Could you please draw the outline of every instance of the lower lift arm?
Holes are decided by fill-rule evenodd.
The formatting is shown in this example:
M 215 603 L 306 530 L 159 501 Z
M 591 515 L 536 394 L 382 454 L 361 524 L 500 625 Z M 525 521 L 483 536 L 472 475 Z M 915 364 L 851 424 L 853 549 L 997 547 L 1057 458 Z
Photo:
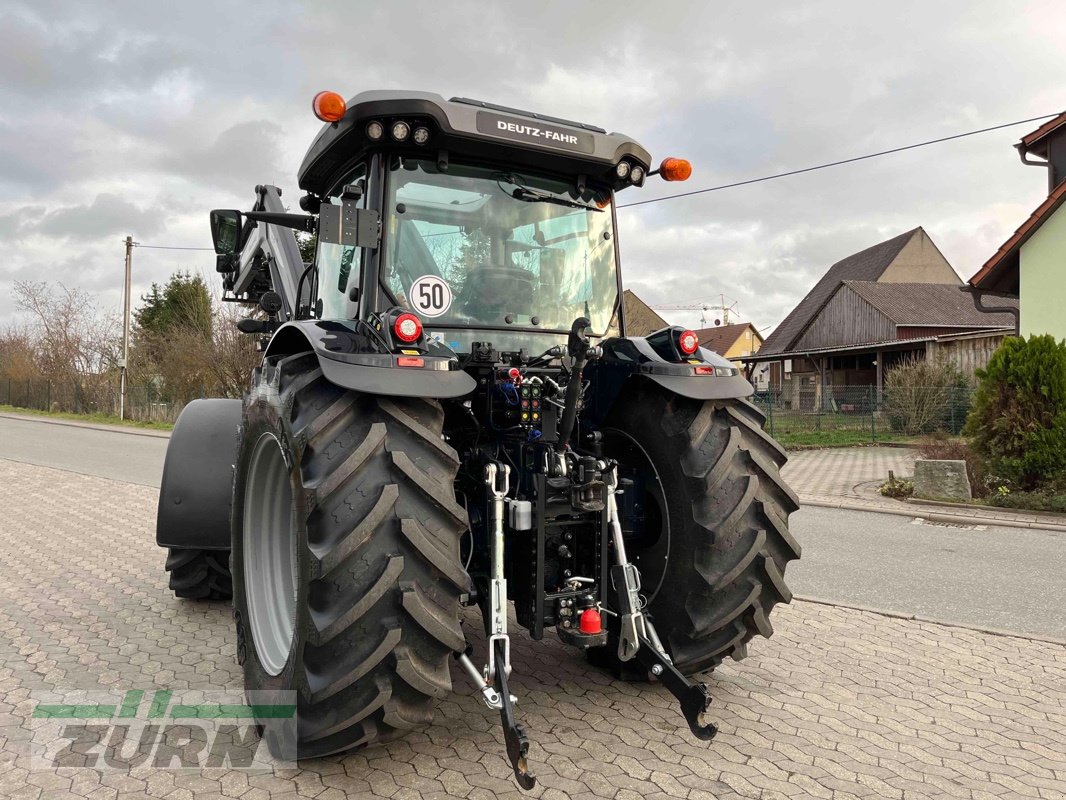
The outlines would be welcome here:
M 617 507 L 617 465 L 611 465 L 604 475 L 607 485 L 607 509 L 616 563 L 610 570 L 616 596 L 619 647 L 618 658 L 622 661 L 634 659 L 658 679 L 680 702 L 682 712 L 693 734 L 701 740 L 711 740 L 718 731 L 715 725 L 705 722 L 705 713 L 709 707 L 711 699 L 705 684 L 691 681 L 676 668 L 667 654 L 650 619 L 645 616 L 641 608 L 639 574 L 635 566 L 628 562 Z
M 489 632 L 487 663 L 483 673 L 479 673 L 467 653 L 455 653 L 456 657 L 478 685 L 487 706 L 500 711 L 507 751 L 517 782 L 524 789 L 532 789 L 536 783 L 534 775 L 529 771 L 527 760 L 529 741 L 524 729 L 516 720 L 514 712 L 515 699 L 510 693 L 508 683 L 510 672 L 510 644 L 507 629 L 507 587 L 504 575 L 504 500 L 508 493 L 510 468 L 505 464 L 489 463 L 484 470 L 488 499 L 488 516 L 490 527 L 490 557 L 491 561 L 488 604 L 489 612 L 488 628 Z
M 617 509 L 617 465 L 608 461 L 603 471 L 606 486 L 607 516 L 616 564 L 609 570 L 615 593 L 615 612 L 611 613 L 619 642 L 618 657 L 620 661 L 634 660 L 655 677 L 676 697 L 693 734 L 701 740 L 711 740 L 717 732 L 716 726 L 704 720 L 711 701 L 706 685 L 691 681 L 676 668 L 664 648 L 651 621 L 642 611 L 639 573 L 634 565 L 628 562 Z M 500 712 L 508 756 L 518 784 L 527 791 L 536 785 L 536 779 L 528 768 L 529 739 L 514 715 L 515 699 L 509 691 L 510 645 L 507 630 L 507 588 L 504 576 L 504 501 L 508 492 L 509 466 L 490 462 L 484 471 L 487 491 L 491 560 L 488 605 L 488 645 L 487 664 L 480 673 L 469 657 L 470 649 L 454 655 L 477 685 L 487 706 Z

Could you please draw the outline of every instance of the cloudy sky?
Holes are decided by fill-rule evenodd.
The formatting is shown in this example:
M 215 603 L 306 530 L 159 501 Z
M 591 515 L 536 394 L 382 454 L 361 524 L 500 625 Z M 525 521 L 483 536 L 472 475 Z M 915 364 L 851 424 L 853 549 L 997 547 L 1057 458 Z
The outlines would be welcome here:
M 1066 109 L 1066 5 L 1059 0 L 1039 2 L 687 2 L 403 2 L 95 3 L 4 0 L 0 13 L 0 326 L 14 319 L 10 287 L 18 279 L 63 281 L 95 292 L 104 306 L 120 310 L 124 235 L 147 245 L 209 247 L 208 209 L 250 206 L 255 183 L 274 182 L 296 198 L 295 172 L 319 124 L 310 113 L 310 97 L 327 87 L 349 96 L 369 88 L 416 89 L 477 98 L 579 120 L 631 134 L 655 156 L 682 155 L 695 164 L 687 189 L 722 184 Z M 654 304 L 726 298 L 761 328 L 776 325 L 833 260 L 922 224 L 962 277 L 969 277 L 1044 197 L 1045 171 L 1022 167 L 1012 146 L 1033 124 L 802 176 L 619 211 L 624 272 L 628 285 Z M 181 268 L 212 273 L 210 252 L 135 250 L 134 294 Z M 654 182 L 621 195 L 620 203 L 674 192 L 679 185 Z M 664 313 L 680 325 L 698 323 L 698 313 Z

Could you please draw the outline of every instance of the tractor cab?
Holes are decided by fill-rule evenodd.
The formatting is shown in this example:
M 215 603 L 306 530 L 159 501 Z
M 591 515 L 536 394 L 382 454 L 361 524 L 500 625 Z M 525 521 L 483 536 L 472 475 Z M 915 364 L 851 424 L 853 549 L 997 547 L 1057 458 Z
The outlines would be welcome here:
M 629 137 L 589 125 L 461 98 L 446 100 L 434 94 L 372 91 L 361 94 L 346 103 L 319 95 L 315 110 L 326 123 L 299 169 L 305 207 L 343 203 L 344 192 L 358 186 L 359 205 L 379 215 L 381 241 L 375 252 L 362 252 L 320 240 L 317 253 L 319 317 L 330 319 L 366 318 L 391 306 L 412 312 L 420 318 L 430 336 L 458 353 L 470 353 L 474 342 L 489 339 L 499 351 L 563 344 L 575 318 L 590 319 L 589 336 L 600 337 L 622 331 L 619 309 L 620 285 L 613 195 L 623 188 L 642 185 L 651 171 L 650 154 Z

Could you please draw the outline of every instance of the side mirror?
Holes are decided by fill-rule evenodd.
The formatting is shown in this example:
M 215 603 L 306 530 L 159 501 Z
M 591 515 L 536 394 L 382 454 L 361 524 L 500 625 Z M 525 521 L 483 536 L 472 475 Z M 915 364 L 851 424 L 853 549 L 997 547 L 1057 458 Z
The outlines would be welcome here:
M 240 212 L 236 210 L 211 210 L 210 216 L 211 233 L 216 254 L 226 256 L 234 255 L 238 252 L 242 225 L 242 217 Z

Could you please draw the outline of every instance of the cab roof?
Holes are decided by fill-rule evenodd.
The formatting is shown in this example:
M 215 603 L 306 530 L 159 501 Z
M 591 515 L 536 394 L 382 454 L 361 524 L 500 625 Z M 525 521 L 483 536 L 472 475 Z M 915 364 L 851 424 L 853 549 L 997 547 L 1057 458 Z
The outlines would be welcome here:
M 651 155 L 634 139 L 619 133 L 609 133 L 596 126 L 465 98 L 446 99 L 434 93 L 378 90 L 359 93 L 347 102 L 347 109 L 341 121 L 325 124 L 306 154 L 297 175 L 301 189 L 323 196 L 373 147 L 428 157 L 492 162 L 593 179 L 613 185 L 616 190 L 633 183 L 617 177 L 614 169 L 622 159 L 642 166 L 646 173 L 651 167 Z M 402 144 L 389 137 L 392 125 L 397 121 L 407 122 L 411 130 L 422 125 L 430 131 L 428 142 L 417 146 L 410 137 Z M 385 134 L 376 141 L 369 139 L 366 128 L 373 121 L 381 122 Z

